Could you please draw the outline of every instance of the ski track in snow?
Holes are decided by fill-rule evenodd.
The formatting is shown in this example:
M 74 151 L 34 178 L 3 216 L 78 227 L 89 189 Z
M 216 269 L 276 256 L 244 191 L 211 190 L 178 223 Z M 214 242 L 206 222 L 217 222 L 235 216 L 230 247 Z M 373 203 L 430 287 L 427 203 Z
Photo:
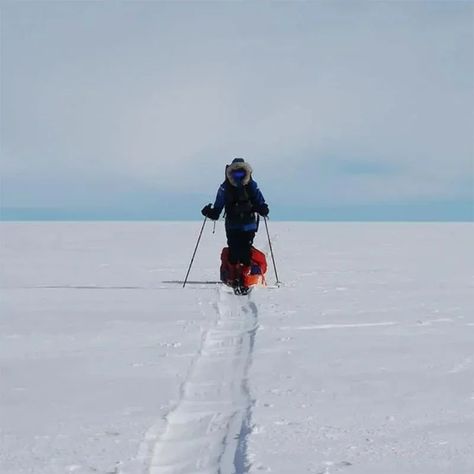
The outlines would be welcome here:
M 252 403 L 247 382 L 247 375 L 252 359 L 254 341 L 258 320 L 258 312 L 255 303 L 248 297 L 237 297 L 221 288 L 218 292 L 218 300 L 215 306 L 217 313 L 216 323 L 203 336 L 202 344 L 197 357 L 182 388 L 181 397 L 177 405 L 167 416 L 165 429 L 162 434 L 150 449 L 149 474 L 225 474 L 233 472 L 240 474 L 247 472 L 248 466 L 247 454 L 247 438 L 250 431 L 250 423 Z M 149 433 L 149 439 L 153 439 L 156 433 Z
M 362 323 L 351 323 L 329 324 L 314 325 L 302 326 L 294 326 L 296 327 L 288 326 L 282 326 L 278 328 L 281 330 L 313 330 L 336 329 L 359 328 L 375 327 L 386 326 L 392 326 L 398 323 L 390 321 L 388 322 Z

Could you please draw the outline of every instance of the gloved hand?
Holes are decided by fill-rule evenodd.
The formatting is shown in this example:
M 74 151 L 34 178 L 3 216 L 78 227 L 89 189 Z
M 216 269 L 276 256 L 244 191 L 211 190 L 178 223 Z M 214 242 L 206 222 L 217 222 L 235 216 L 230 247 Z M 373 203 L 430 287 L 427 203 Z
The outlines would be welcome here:
M 255 209 L 257 213 L 264 217 L 267 217 L 269 213 L 269 209 L 267 204 L 265 203 L 262 204 L 256 207 L 256 209 Z
M 212 204 L 207 204 L 201 211 L 202 215 L 203 215 L 208 218 L 213 220 L 217 220 L 219 218 L 219 214 L 221 214 L 216 211 L 217 210 L 212 208 Z

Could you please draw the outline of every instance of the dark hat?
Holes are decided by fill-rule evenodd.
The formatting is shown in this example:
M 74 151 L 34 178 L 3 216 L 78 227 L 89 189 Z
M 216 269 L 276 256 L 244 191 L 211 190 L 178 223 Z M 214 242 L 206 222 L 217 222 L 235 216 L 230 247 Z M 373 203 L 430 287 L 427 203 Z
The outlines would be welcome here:
M 242 158 L 235 158 L 232 160 L 232 164 L 235 163 L 243 163 L 246 161 Z

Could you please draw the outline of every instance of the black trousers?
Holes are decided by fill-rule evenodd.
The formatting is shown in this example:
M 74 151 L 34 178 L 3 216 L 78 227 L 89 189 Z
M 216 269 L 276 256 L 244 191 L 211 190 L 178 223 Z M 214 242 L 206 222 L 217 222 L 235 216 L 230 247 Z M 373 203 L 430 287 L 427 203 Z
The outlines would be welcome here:
M 231 230 L 227 229 L 227 241 L 229 249 L 229 262 L 233 264 L 240 263 L 244 265 L 250 265 L 251 249 L 255 235 L 255 231 L 249 231 Z

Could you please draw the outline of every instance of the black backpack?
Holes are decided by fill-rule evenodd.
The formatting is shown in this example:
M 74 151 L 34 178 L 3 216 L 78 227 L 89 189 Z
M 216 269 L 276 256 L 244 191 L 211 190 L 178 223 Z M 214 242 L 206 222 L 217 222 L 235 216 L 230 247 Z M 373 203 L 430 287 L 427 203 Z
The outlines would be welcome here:
M 224 183 L 225 191 L 225 215 L 227 220 L 237 224 L 248 224 L 257 221 L 253 207 L 253 202 L 254 198 L 250 184 L 252 183 L 252 177 L 247 184 L 241 187 L 236 187 L 232 185 L 227 178 Z

